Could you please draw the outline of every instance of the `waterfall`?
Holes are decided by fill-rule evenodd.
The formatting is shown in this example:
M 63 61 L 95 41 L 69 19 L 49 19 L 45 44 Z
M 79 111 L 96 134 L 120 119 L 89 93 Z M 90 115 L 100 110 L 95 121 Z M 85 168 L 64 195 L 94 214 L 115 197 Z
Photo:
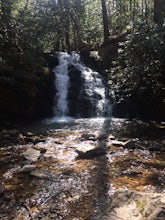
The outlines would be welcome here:
M 55 102 L 56 104 L 54 108 L 54 114 L 58 116 L 64 116 L 68 114 L 68 103 L 67 96 L 68 98 L 69 81 L 68 70 L 68 66 L 70 58 L 70 55 L 66 53 L 60 53 L 59 58 L 59 65 L 53 69 L 53 71 L 55 75 L 55 84 L 56 92 Z
M 69 54 L 64 52 L 59 54 L 59 66 L 55 67 L 53 71 L 55 75 L 55 86 L 56 90 L 55 103 L 54 114 L 57 116 L 65 116 L 69 115 L 74 116 L 87 116 L 91 117 L 98 116 L 106 116 L 110 114 L 111 108 L 110 102 L 108 96 L 108 91 L 105 85 L 103 78 L 99 73 L 94 71 L 91 69 L 86 67 L 80 60 L 80 56 L 76 53 Z M 76 90 L 74 87 L 73 89 L 73 81 L 75 81 L 75 74 L 79 74 L 76 71 L 80 72 L 80 77 L 79 81 L 81 81 L 81 85 L 76 85 Z M 69 75 L 74 68 L 74 77 Z M 70 93 L 74 98 L 74 102 L 70 100 L 71 96 Z M 78 82 L 74 82 L 75 84 L 79 83 Z

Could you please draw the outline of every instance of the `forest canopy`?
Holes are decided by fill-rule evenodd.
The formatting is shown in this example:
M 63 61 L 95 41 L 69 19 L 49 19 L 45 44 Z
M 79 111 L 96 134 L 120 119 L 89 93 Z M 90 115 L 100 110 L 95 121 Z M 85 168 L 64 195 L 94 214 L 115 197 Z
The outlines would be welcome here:
M 112 63 L 108 54 L 104 59 L 108 61 L 112 69 L 108 69 L 110 85 L 118 96 L 122 92 L 127 98 L 132 96 L 136 93 L 136 98 L 140 99 L 149 97 L 149 91 L 154 96 L 154 100 L 161 100 L 164 104 L 164 60 L 163 55 L 165 50 L 164 41 L 164 29 L 165 7 L 164 0 L 0 0 L 0 86 L 3 88 L 8 88 L 13 91 L 14 90 L 21 94 L 35 96 L 39 88 L 40 79 L 45 80 L 49 72 L 48 67 L 44 58 L 44 54 L 59 51 L 71 51 L 73 50 L 80 51 L 84 48 L 88 48 L 94 50 L 99 50 L 102 46 L 110 43 L 113 36 L 121 36 L 125 33 L 126 39 L 117 52 L 123 50 L 119 54 L 119 59 Z
M 47 51 L 52 49 L 57 50 L 71 49 L 74 50 L 78 49 L 85 44 L 100 44 L 103 40 L 103 28 L 102 15 L 105 11 L 102 11 L 102 6 L 105 5 L 107 14 L 109 31 L 110 35 L 120 34 L 128 29 L 136 28 L 140 23 L 144 21 L 148 23 L 153 20 L 153 13 L 154 7 L 153 0 L 110 0 L 104 1 L 98 0 L 92 1 L 94 0 L 1 0 L 0 5 L 0 18 L 1 22 L 0 41 L 3 45 L 8 42 L 21 50 L 28 49 L 41 49 Z

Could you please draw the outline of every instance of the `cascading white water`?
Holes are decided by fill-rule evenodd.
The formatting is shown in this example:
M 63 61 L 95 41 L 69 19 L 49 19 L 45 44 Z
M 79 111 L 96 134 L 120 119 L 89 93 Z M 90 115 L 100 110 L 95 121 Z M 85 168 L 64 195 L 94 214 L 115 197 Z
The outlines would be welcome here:
M 67 115 L 69 111 L 68 106 L 68 94 L 70 82 L 69 73 L 69 69 L 68 71 L 69 66 L 74 66 L 77 70 L 81 72 L 81 77 L 83 81 L 83 84 L 81 89 L 80 90 L 80 94 L 76 94 L 78 95 L 80 100 L 84 98 L 85 97 L 88 101 L 89 99 L 94 109 L 93 111 L 91 108 L 91 115 L 94 116 L 105 116 L 105 112 L 106 114 L 110 113 L 110 102 L 108 98 L 107 99 L 107 94 L 105 86 L 103 82 L 102 76 L 97 72 L 93 71 L 89 68 L 86 67 L 80 60 L 80 56 L 76 53 L 69 54 L 67 53 L 60 53 L 59 56 L 59 64 L 53 71 L 55 75 L 55 85 L 57 92 L 55 99 L 55 103 L 56 103 L 54 112 L 56 116 L 65 116 Z M 85 105 L 84 108 L 86 107 Z
M 64 116 L 68 114 L 68 100 L 67 102 L 69 84 L 68 67 L 69 61 L 70 59 L 70 55 L 66 53 L 60 53 L 59 58 L 59 65 L 53 69 L 53 71 L 55 75 L 55 87 L 57 91 L 55 99 L 55 102 L 56 104 L 54 108 L 54 114 L 56 114 L 58 116 Z
M 90 99 L 92 104 L 95 105 L 95 112 L 96 116 L 103 116 L 106 111 L 107 115 L 109 110 L 110 112 L 110 108 L 108 109 L 110 102 L 108 98 L 107 100 L 107 96 L 105 86 L 103 82 L 103 80 L 101 76 L 98 72 L 93 71 L 89 68 L 86 68 L 86 67 L 82 65 L 81 67 L 79 64 L 80 69 L 82 73 L 82 77 L 83 77 L 85 81 L 83 90 L 81 91 L 86 94 L 86 96 Z

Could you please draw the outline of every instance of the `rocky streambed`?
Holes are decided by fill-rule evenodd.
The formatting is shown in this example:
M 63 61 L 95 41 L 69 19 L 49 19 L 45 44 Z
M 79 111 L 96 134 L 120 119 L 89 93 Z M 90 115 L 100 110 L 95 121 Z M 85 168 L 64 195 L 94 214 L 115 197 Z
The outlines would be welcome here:
M 81 129 L 76 125 L 76 129 L 71 129 L 68 127 L 64 129 L 52 129 L 37 133 L 29 131 L 2 129 L 0 135 L 0 219 L 13 220 L 37 219 L 47 220 L 52 219 L 81 220 L 98 220 L 102 219 L 117 220 L 121 219 L 126 220 L 148 220 L 165 219 L 165 145 L 164 124 L 156 124 L 154 129 L 149 130 L 147 125 L 144 130 L 136 126 L 115 123 L 113 121 L 113 129 L 92 129 L 94 130 Z

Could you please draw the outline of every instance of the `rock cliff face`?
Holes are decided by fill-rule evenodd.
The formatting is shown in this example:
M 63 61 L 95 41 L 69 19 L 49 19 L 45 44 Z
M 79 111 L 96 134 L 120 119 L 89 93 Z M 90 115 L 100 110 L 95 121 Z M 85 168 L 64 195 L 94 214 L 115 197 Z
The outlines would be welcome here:
M 69 108 L 69 113 L 71 116 L 75 116 L 79 114 L 80 110 L 79 96 L 80 94 L 82 83 L 83 83 L 81 77 L 81 72 L 77 70 L 74 66 L 71 66 L 70 69 L 69 73 L 70 81 L 70 87 L 68 92 Z
M 84 80 L 81 75 L 81 72 L 78 70 L 73 66 L 71 66 L 69 72 L 70 81 L 70 85 L 68 93 L 69 111 L 69 115 L 73 116 L 74 118 L 75 116 L 82 117 L 91 117 L 93 113 L 94 114 L 96 113 L 96 109 L 95 103 L 92 103 L 91 97 L 90 97 L 86 94 L 85 93 L 84 89 L 82 89 L 84 86 Z

